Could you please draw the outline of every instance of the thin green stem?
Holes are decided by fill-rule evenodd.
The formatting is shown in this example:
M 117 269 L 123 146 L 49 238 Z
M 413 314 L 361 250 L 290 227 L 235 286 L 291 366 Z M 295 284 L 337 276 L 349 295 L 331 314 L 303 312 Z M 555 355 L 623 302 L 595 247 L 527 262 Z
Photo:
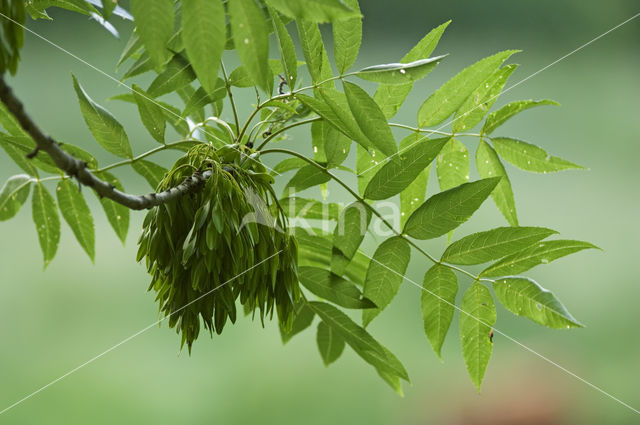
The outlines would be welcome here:
M 493 282 L 490 280 L 481 278 L 461 268 L 442 262 L 438 260 L 419 246 L 411 239 L 407 237 L 404 233 L 398 231 L 371 205 L 367 202 L 343 181 L 332 173 L 325 167 L 297 152 L 285 149 L 277 148 L 273 148 L 261 151 L 261 154 L 276 153 L 282 153 L 299 158 L 327 174 L 357 200 L 367 208 L 388 228 L 397 236 L 405 240 L 419 252 L 435 264 L 439 264 L 462 273 L 475 280 Z
M 234 101 L 230 83 L 229 82 L 226 70 L 224 65 L 221 61 L 221 68 L 226 88 L 231 106 L 233 112 L 236 129 L 237 130 L 240 128 L 237 109 Z

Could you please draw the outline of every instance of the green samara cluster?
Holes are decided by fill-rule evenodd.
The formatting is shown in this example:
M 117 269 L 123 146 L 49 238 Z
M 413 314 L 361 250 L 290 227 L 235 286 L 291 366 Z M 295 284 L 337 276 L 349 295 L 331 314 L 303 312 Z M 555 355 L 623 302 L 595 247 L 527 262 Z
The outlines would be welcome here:
M 297 243 L 288 230 L 286 218 L 278 205 L 271 185 L 272 179 L 256 158 L 239 154 L 236 148 L 230 146 L 216 149 L 208 145 L 201 145 L 193 148 L 177 162 L 160 183 L 159 192 L 175 187 L 196 172 L 211 172 L 202 189 L 151 210 L 145 218 L 142 235 L 139 241 L 138 262 L 144 258 L 152 280 L 149 289 L 155 290 L 161 312 L 182 336 L 182 345 L 186 342 L 189 349 L 200 333 L 201 321 L 207 331 L 221 333 L 227 320 L 235 322 L 237 315 L 236 304 L 238 299 L 246 314 L 272 317 L 275 310 L 282 327 L 290 328 L 293 317 L 293 306 L 300 296 L 297 274 Z

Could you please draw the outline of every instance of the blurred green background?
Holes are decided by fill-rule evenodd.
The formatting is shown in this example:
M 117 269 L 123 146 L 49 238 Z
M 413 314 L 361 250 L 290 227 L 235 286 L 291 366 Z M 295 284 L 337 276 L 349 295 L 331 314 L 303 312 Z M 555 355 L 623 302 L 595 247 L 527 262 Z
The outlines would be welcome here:
M 191 356 L 179 350 L 179 338 L 165 325 L 147 331 L 0 416 L 0 424 L 218 423 L 485 424 L 638 423 L 638 415 L 515 343 L 497 334 L 482 393 L 478 395 L 466 374 L 459 347 L 456 318 L 444 348 L 444 364 L 439 363 L 424 335 L 419 308 L 420 291 L 406 281 L 394 303 L 370 327 L 371 332 L 405 363 L 412 380 L 401 399 L 349 348 L 338 362 L 325 370 L 315 346 L 315 329 L 303 333 L 283 347 L 274 322 L 264 328 L 244 317 L 211 340 L 204 335 L 195 345 Z M 519 99 L 553 98 L 563 106 L 534 109 L 509 122 L 499 132 L 540 145 L 552 153 L 589 167 L 591 171 L 532 176 L 509 166 L 522 225 L 544 225 L 561 231 L 562 237 L 589 240 L 605 251 L 584 252 L 528 273 L 555 293 L 587 328 L 568 332 L 549 330 L 500 310 L 496 327 L 537 352 L 633 406 L 640 409 L 638 303 L 640 288 L 637 270 L 640 207 L 639 120 L 640 19 L 637 19 L 505 94 L 496 105 Z M 93 265 L 65 227 L 56 259 L 44 272 L 28 203 L 14 220 L 0 223 L 0 410 L 78 366 L 157 320 L 157 309 L 143 265 L 135 263 L 136 242 L 143 215 L 135 212 L 126 246 L 119 244 L 93 195 L 89 195 L 96 222 L 97 258 Z M 395 121 L 414 125 L 417 107 L 433 90 L 464 67 L 496 51 L 512 48 L 524 50 L 511 61 L 522 64 L 509 82 L 517 82 L 638 12 L 637 0 L 590 2 L 577 0 L 524 2 L 490 1 L 427 2 L 420 0 L 393 2 L 363 0 L 365 40 L 357 66 L 397 61 L 430 29 L 449 19 L 454 19 L 435 53 L 451 55 L 417 87 Z M 70 83 L 73 72 L 93 98 L 111 110 L 124 125 L 137 153 L 155 145 L 140 124 L 134 107 L 105 99 L 126 89 L 32 34 L 27 35 L 19 74 L 10 82 L 38 123 L 59 140 L 68 141 L 95 153 L 103 166 L 116 159 L 101 151 L 85 127 Z M 114 20 L 124 39 L 117 40 L 86 17 L 53 11 L 54 23 L 28 21 L 28 27 L 110 75 L 131 28 L 128 23 Z M 490 201 L 456 235 L 504 224 L 502 218 Z M 149 191 L 143 180 L 123 168 L 117 174 L 132 193 Z M 429 264 L 414 255 L 408 276 L 418 283 Z M 21 172 L 0 152 L 0 181 Z M 308 148 L 307 132 L 299 132 L 286 144 Z M 445 245 L 440 239 L 424 246 L 438 255 Z M 253 93 L 237 91 L 239 98 L 251 103 Z M 334 189 L 331 200 L 348 200 Z M 174 157 L 167 155 L 157 160 L 169 165 Z M 476 140 L 464 140 L 473 151 Z M 428 191 L 437 190 L 433 178 Z M 373 239 L 365 247 L 372 253 Z M 461 279 L 461 289 L 471 283 Z

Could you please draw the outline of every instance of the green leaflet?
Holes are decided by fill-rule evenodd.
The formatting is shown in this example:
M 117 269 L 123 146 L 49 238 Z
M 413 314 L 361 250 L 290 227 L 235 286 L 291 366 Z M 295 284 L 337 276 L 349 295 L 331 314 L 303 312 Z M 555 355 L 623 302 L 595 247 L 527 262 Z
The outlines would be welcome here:
M 349 344 L 351 348 L 367 362 L 379 370 L 408 381 L 408 375 L 402 364 L 395 356 L 379 343 L 365 330 L 354 322 L 345 314 L 336 308 L 328 304 L 320 302 L 310 302 L 309 306 L 320 318 Z
M 165 136 L 166 122 L 165 113 L 161 106 L 155 103 L 153 99 L 138 86 L 134 84 L 132 87 L 132 92 L 138 108 L 142 123 L 155 140 L 161 143 L 165 143 Z
M 0 124 L 10 135 L 15 136 L 25 136 L 27 135 L 24 131 L 19 123 L 11 113 L 9 112 L 4 104 L 0 102 Z
M 0 221 L 5 221 L 15 216 L 26 201 L 30 192 L 31 180 L 30 176 L 22 174 L 13 176 L 8 179 L 0 190 Z
M 131 12 L 134 17 L 136 25 L 136 31 L 142 41 L 154 64 L 156 71 L 160 72 L 165 63 L 169 58 L 170 53 L 166 47 L 167 43 L 173 34 L 174 26 L 174 5 L 172 0 L 131 0 Z
M 480 206 L 500 181 L 500 178 L 489 178 L 461 185 L 457 187 L 437 194 L 431 197 L 412 214 L 404 227 L 403 233 L 417 239 L 431 239 L 445 234 L 454 229 L 467 220 Z
M 347 20 L 340 20 L 333 23 L 334 59 L 340 75 L 344 74 L 354 63 L 358 55 L 362 40 L 362 17 L 358 16 Z M 345 3 L 354 11 L 360 12 L 358 0 L 345 0 Z
M 486 231 L 472 234 L 452 243 L 446 250 L 442 256 L 442 261 L 453 264 L 469 265 L 486 263 L 486 262 L 498 259 L 522 250 L 558 232 L 550 229 L 537 227 L 501 227 Z
M 79 189 L 70 179 L 64 179 L 59 182 L 56 191 L 59 207 L 65 220 L 73 232 L 77 240 L 93 262 L 95 258 L 95 245 L 94 224 L 92 216 L 84 198 Z
M 269 7 L 268 9 L 272 20 L 279 49 L 286 80 L 289 87 L 294 87 L 297 79 L 297 67 L 298 67 L 294 44 L 290 35 L 287 29 L 279 15 L 274 9 Z
M 504 106 L 499 110 L 489 114 L 482 129 L 482 133 L 487 134 L 491 133 L 509 119 L 523 111 L 537 106 L 548 105 L 552 105 L 559 106 L 559 104 L 552 100 L 543 100 L 539 101 L 529 100 L 521 101 L 512 102 Z
M 126 80 L 150 71 L 154 69 L 152 60 L 147 52 L 143 52 L 128 69 L 123 76 L 121 80 Z
M 377 172 L 369 182 L 364 193 L 365 198 L 373 200 L 379 200 L 386 199 L 403 191 L 409 184 L 415 180 L 436 157 L 448 141 L 448 138 L 444 138 L 429 140 L 425 137 L 422 137 L 412 143 L 413 146 L 401 152 L 397 157 L 396 161 L 389 161 Z M 414 135 L 408 137 L 415 139 Z
M 82 114 L 89 129 L 98 143 L 109 152 L 121 157 L 132 158 L 132 153 L 128 137 L 122 125 L 106 110 L 92 100 L 80 85 L 73 75 L 73 84 L 78 97 Z
M 341 0 L 266 0 L 266 3 L 288 17 L 298 20 L 307 20 L 316 23 L 332 22 L 336 21 L 360 16 L 359 10 L 350 7 Z
M 495 149 L 502 158 L 521 169 L 527 171 L 540 173 L 555 172 L 570 169 L 584 169 L 584 167 L 554 156 L 549 155 L 546 151 L 539 147 L 525 142 L 509 138 L 493 138 L 492 141 Z
M 440 190 L 444 191 L 460 185 L 469 181 L 470 168 L 469 163 L 469 154 L 466 146 L 462 143 L 455 139 L 451 139 L 443 148 L 437 158 L 437 174 Z
M 116 70 L 127 60 L 133 57 L 142 49 L 143 45 L 142 41 L 136 32 L 132 32 L 130 37 L 121 54 L 116 65 Z
M 317 345 L 324 364 L 328 366 L 339 358 L 343 351 L 345 346 L 345 340 L 335 331 L 329 326 L 325 322 L 321 321 L 318 325 L 317 330 Z
M 204 108 L 206 105 L 218 102 L 226 96 L 226 87 L 224 82 L 225 81 L 218 77 L 216 87 L 211 95 L 209 94 L 201 87 L 197 89 L 186 103 L 182 116 L 189 116 Z
M 508 50 L 494 55 L 481 60 L 468 67 L 449 80 L 428 98 L 421 106 L 418 113 L 418 122 L 420 127 L 428 127 L 441 123 L 462 106 L 465 101 L 481 83 L 485 81 L 504 61 L 518 51 L 512 50 Z
M 332 273 L 328 270 L 321 268 L 305 266 L 301 266 L 298 270 L 298 275 L 300 283 L 307 289 L 314 294 L 341 307 L 355 309 L 364 309 L 373 308 L 376 306 L 369 300 L 362 297 L 362 294 L 355 284 L 344 279 Z
M 420 172 L 413 182 L 408 185 L 400 194 L 400 212 L 401 228 L 405 225 L 407 220 L 412 213 L 423 203 L 425 199 L 431 165 L 430 165 Z M 414 145 L 417 141 L 422 139 L 422 136 L 418 133 L 414 133 L 401 140 L 399 146 L 399 152 L 403 152 Z
M 506 257 L 493 264 L 484 270 L 480 275 L 483 277 L 494 277 L 518 274 L 528 270 L 540 264 L 546 264 L 565 256 L 586 249 L 599 249 L 595 246 L 587 242 L 570 240 L 553 240 L 538 243 Z
M 366 136 L 373 145 L 386 155 L 391 156 L 397 152 L 397 147 L 392 133 L 386 118 L 373 99 L 361 88 L 354 84 L 344 81 L 343 83 L 349 107 L 360 129 Z
M 308 306 L 304 300 L 301 300 L 294 305 L 293 322 L 291 328 L 288 332 L 284 329 L 281 322 L 279 326 L 281 337 L 283 344 L 286 344 L 292 337 L 308 328 L 312 324 L 315 314 Z
M 271 95 L 273 84 L 273 79 L 269 63 L 269 33 L 263 13 L 257 5 L 254 0 L 229 0 L 228 7 L 233 37 L 239 57 L 255 84 L 267 93 Z
M 331 65 L 329 61 L 328 56 L 324 47 L 322 36 L 317 24 L 311 21 L 302 20 L 297 22 L 297 26 L 300 40 L 302 47 L 308 70 L 314 83 L 320 83 L 332 77 Z
M 150 161 L 144 160 L 139 160 L 131 164 L 132 168 L 147 181 L 154 191 L 156 189 L 166 173 L 167 173 L 167 169 L 161 166 Z
M 100 196 L 100 202 L 109 222 L 116 234 L 123 244 L 125 243 L 129 227 L 130 211 L 128 208 L 109 199 Z M 98 177 L 112 185 L 119 191 L 124 192 L 124 188 L 118 179 L 110 173 L 104 171 L 97 174 Z
M 357 71 L 355 75 L 365 80 L 371 81 L 383 84 L 405 86 L 425 77 L 435 68 L 446 55 L 419 60 L 407 63 L 393 63 L 370 66 Z
M 322 163 L 326 163 L 327 159 L 325 151 L 326 131 L 331 127 L 326 121 L 320 120 L 312 123 L 311 126 L 311 139 L 313 154 L 313 158 L 315 162 Z
M 460 108 L 456 111 L 451 130 L 455 133 L 466 131 L 471 129 L 477 125 L 491 108 L 499 96 L 509 77 L 518 66 L 513 64 L 498 69 L 469 96 Z
M 371 150 L 374 146 L 372 142 L 368 137 L 361 129 L 357 121 L 351 112 L 349 102 L 345 94 L 334 89 L 324 88 L 319 90 L 315 93 L 319 93 L 325 104 L 335 117 L 332 122 L 331 117 L 327 115 L 326 119 L 344 133 L 346 136 L 355 141 L 367 150 Z M 333 122 L 337 120 L 339 124 L 337 127 Z M 324 117 L 321 113 L 318 114 Z
M 93 169 L 97 169 L 98 165 L 97 160 L 89 153 L 83 149 L 76 146 L 68 143 L 64 143 L 59 147 L 64 151 L 70 154 L 76 158 L 81 160 L 87 163 L 88 168 Z
M 292 158 L 287 158 L 281 161 L 273 168 L 273 172 L 278 175 L 286 172 L 304 167 L 310 164 L 301 158 L 294 157 L 290 157 Z
M 164 70 L 151 83 L 147 91 L 150 96 L 157 97 L 176 91 L 189 84 L 197 78 L 190 64 L 185 58 L 180 55 L 175 55 L 169 62 Z
M 411 249 L 407 241 L 401 237 L 391 237 L 383 242 L 376 250 L 368 267 L 364 285 L 363 295 L 374 303 L 377 308 L 363 310 L 363 326 L 366 327 L 393 299 L 397 293 L 402 283 L 410 258 Z
M 315 200 L 296 197 L 287 197 L 279 201 L 283 211 L 288 217 L 292 218 L 297 217 L 306 219 L 329 220 L 337 220 L 340 212 L 340 205 L 335 203 L 325 203 Z
M 350 260 L 356 253 L 367 231 L 372 215 L 370 209 L 363 203 L 356 201 L 344 208 L 340 215 L 333 234 L 333 243 L 334 251 L 337 250 Z M 339 275 L 343 273 L 335 273 Z
M 109 0 L 101 0 L 102 8 L 103 8 L 102 12 L 103 18 L 108 19 L 117 5 L 117 1 Z
M 338 166 L 344 162 L 350 153 L 351 140 L 334 127 L 323 121 L 324 128 L 323 135 L 325 139 L 324 142 L 324 147 L 327 163 L 327 167 L 330 168 Z
M 358 144 L 356 154 L 356 169 L 358 181 L 358 192 L 363 195 L 369 182 L 386 163 L 384 154 L 372 149 L 369 153 L 365 148 Z
M 455 300 L 458 290 L 458 284 L 456 274 L 449 268 L 442 265 L 436 264 L 429 269 L 424 276 L 423 287 L 423 291 L 421 297 L 421 309 L 425 333 L 430 342 L 432 347 L 438 358 L 442 360 L 441 353 L 441 349 L 453 318 L 454 312 Z
M 516 315 L 525 317 L 537 323 L 550 328 L 561 329 L 570 328 L 583 327 L 566 309 L 553 293 L 543 288 L 536 282 L 528 278 L 514 277 L 508 277 L 494 282 L 493 286 L 497 297 L 502 304 L 510 311 Z
M 300 168 L 287 184 L 285 188 L 286 193 L 289 189 L 293 189 L 296 191 L 302 191 L 308 188 L 328 182 L 332 178 L 329 174 L 318 168 L 312 165 L 305 165 L 304 167 Z
M 181 4 L 182 24 L 182 37 L 188 58 L 198 79 L 207 93 L 213 93 L 217 85 L 218 71 L 226 40 L 226 33 L 225 10 L 221 0 L 183 0 Z
M 495 324 L 497 316 L 493 299 L 488 289 L 479 283 L 475 283 L 464 292 L 460 307 L 460 334 L 464 361 L 472 381 L 479 391 L 492 352 L 493 344 L 490 338 L 491 327 Z
M 44 266 L 45 268 L 55 256 L 60 238 L 60 221 L 56 204 L 54 199 L 42 184 L 38 183 L 35 186 L 32 198 L 32 216 L 36 229 L 40 246 L 43 254 Z
M 389 85 L 380 85 L 375 93 L 374 99 L 388 120 L 395 115 L 413 87 L 413 83 L 409 83 L 401 86 Z M 448 21 L 432 30 L 408 53 L 401 59 L 400 63 L 408 63 L 427 58 L 432 53 L 440 39 L 444 31 L 451 21 Z
M 503 177 L 491 195 L 496 205 L 511 226 L 518 226 L 518 221 L 513 190 L 505 169 L 498 156 L 491 146 L 481 139 L 476 152 L 476 166 L 480 177 L 485 178 L 498 176 Z
M 54 174 L 58 174 L 59 170 L 49 155 L 45 154 L 40 154 L 31 159 L 26 156 L 35 149 L 36 145 L 32 138 L 26 135 L 16 136 L 10 136 L 0 133 L 0 145 L 14 161 L 21 168 L 30 175 L 35 176 L 37 175 L 36 167 L 48 173 Z

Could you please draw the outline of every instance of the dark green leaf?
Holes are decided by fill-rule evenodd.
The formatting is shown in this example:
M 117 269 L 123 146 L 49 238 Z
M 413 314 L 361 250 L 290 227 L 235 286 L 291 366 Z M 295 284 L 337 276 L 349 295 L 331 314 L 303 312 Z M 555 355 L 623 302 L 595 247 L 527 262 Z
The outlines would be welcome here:
M 79 189 L 70 179 L 64 179 L 59 182 L 56 191 L 59 207 L 63 217 L 73 232 L 76 238 L 93 262 L 95 258 L 95 245 L 94 224 L 92 216 L 84 198 Z
M 337 220 L 340 212 L 340 208 L 338 204 L 334 203 L 325 203 L 315 200 L 296 197 L 290 197 L 280 200 L 280 205 L 287 216 L 291 218 L 297 217 L 306 219 L 329 220 Z
M 501 157 L 510 163 L 526 171 L 542 173 L 553 172 L 569 169 L 585 169 L 581 166 L 570 162 L 561 158 L 549 155 L 546 151 L 537 146 L 517 140 L 508 138 L 494 138 L 492 141 L 495 149 Z
M 518 274 L 528 270 L 540 264 L 547 264 L 557 259 L 576 252 L 586 249 L 598 249 L 597 247 L 587 242 L 568 240 L 552 240 L 538 243 L 506 257 L 485 269 L 480 275 L 484 277 L 494 277 Z
M 40 246 L 43 253 L 44 267 L 46 267 L 54 257 L 56 253 L 60 237 L 60 221 L 56 204 L 54 198 L 45 188 L 42 184 L 38 183 L 35 187 L 32 199 L 32 214 L 38 236 Z
M 88 168 L 93 169 L 97 169 L 98 165 L 97 160 L 89 153 L 83 149 L 76 146 L 68 143 L 64 143 L 59 147 L 64 151 L 70 154 L 74 157 L 81 160 L 87 164 Z
M 147 181 L 154 191 L 156 189 L 164 176 L 168 170 L 161 166 L 150 161 L 144 160 L 139 160 L 131 164 L 132 168 Z
M 405 225 L 403 232 L 408 235 L 417 239 L 431 239 L 445 234 L 469 219 L 473 213 L 477 210 L 499 182 L 501 178 L 489 178 L 461 185 L 455 188 L 437 194 L 431 197 L 412 214 Z
M 305 167 L 305 166 L 310 165 L 305 160 L 297 157 L 293 157 L 291 158 L 287 158 L 278 163 L 273 169 L 272 171 L 278 175 L 289 171 L 294 170 Z
M 134 84 L 132 87 L 132 92 L 136 101 L 141 120 L 145 127 L 153 137 L 157 141 L 161 143 L 165 142 L 166 119 L 164 110 L 146 93 L 141 88 Z
M 442 261 L 449 263 L 466 265 L 479 264 L 498 259 L 522 250 L 558 232 L 550 229 L 535 227 L 501 227 L 483 232 L 471 234 L 451 244 L 446 250 L 442 256 Z
M 503 177 L 491 195 L 496 205 L 506 219 L 509 224 L 513 226 L 518 226 L 518 220 L 513 192 L 511 184 L 503 165 L 495 151 L 485 141 L 481 140 L 476 151 L 476 167 L 481 178 L 496 177 Z
M 273 7 L 288 17 L 298 20 L 308 20 L 317 23 L 332 22 L 359 16 L 359 11 L 349 7 L 341 0 L 266 0 L 267 4 Z
M 333 23 L 334 59 L 340 75 L 344 74 L 354 63 L 357 57 L 360 47 L 362 39 L 362 18 L 358 16 L 347 20 L 340 20 Z M 345 0 L 345 4 L 355 11 L 360 12 L 358 0 Z
M 583 327 L 567 310 L 552 292 L 544 289 L 536 282 L 528 278 L 514 277 L 508 277 L 497 281 L 493 284 L 496 295 L 500 302 L 510 311 L 516 315 L 526 317 L 537 323 L 550 328 L 561 329 L 570 328 Z
M 10 177 L 5 183 L 0 191 L 0 221 L 5 221 L 15 216 L 26 201 L 30 192 L 30 187 L 32 180 L 30 176 L 22 174 Z
M 296 191 L 301 191 L 314 186 L 328 182 L 332 178 L 326 172 L 312 165 L 306 165 L 298 170 L 298 171 L 287 184 L 285 190 L 292 188 Z
M 317 91 L 324 101 L 324 104 L 328 107 L 332 114 L 327 114 L 324 110 L 317 113 L 324 118 L 351 139 L 355 141 L 370 152 L 375 147 L 371 141 L 360 128 L 356 120 L 351 112 L 349 103 L 345 94 L 334 89 L 329 89 L 325 88 Z
M 166 47 L 169 40 L 173 33 L 174 27 L 174 5 L 172 0 L 131 0 L 131 12 L 135 19 L 136 30 L 152 60 L 155 66 L 156 71 L 160 72 L 163 66 L 168 59 L 170 53 Z
M 106 110 L 92 100 L 80 85 L 73 75 L 73 84 L 80 104 L 80 108 L 86 123 L 97 142 L 108 151 L 118 156 L 132 158 L 132 153 L 128 137 L 122 125 Z
M 303 286 L 314 294 L 328 301 L 345 308 L 358 309 L 374 308 L 376 306 L 371 301 L 363 297 L 356 285 L 332 273 L 328 270 L 314 267 L 303 266 L 299 268 L 298 275 L 300 282 Z
M 418 122 L 420 127 L 428 127 L 441 123 L 462 106 L 465 101 L 474 91 L 483 82 L 508 58 L 517 51 L 511 50 L 498 53 L 475 63 L 462 71 L 448 81 L 428 98 L 421 106 L 418 113 Z
M 469 154 L 465 145 L 455 139 L 451 139 L 441 151 L 437 159 L 437 173 L 440 190 L 448 190 L 458 186 L 469 181 L 470 168 L 469 161 Z
M 346 206 L 341 213 L 335 228 L 333 236 L 333 247 L 349 259 L 353 257 L 361 243 L 368 228 L 372 215 L 370 209 L 364 204 L 358 201 Z
M 29 136 L 10 136 L 0 133 L 0 145 L 7 153 L 17 165 L 30 175 L 37 176 L 36 167 L 48 173 L 54 174 L 58 174 L 59 170 L 51 158 L 46 153 L 41 153 L 30 159 L 26 156 L 35 150 L 36 144 Z
M 182 112 L 182 116 L 189 116 L 200 110 L 209 104 L 214 103 L 222 99 L 226 96 L 226 89 L 224 81 L 220 78 L 218 78 L 216 87 L 210 96 L 202 87 L 198 88 L 186 103 L 184 111 Z
M 356 169 L 358 181 L 358 192 L 363 195 L 370 181 L 376 174 L 386 163 L 384 154 L 373 149 L 368 151 L 360 145 L 358 144 L 356 154 Z
M 277 12 L 273 9 L 269 7 L 269 12 L 272 19 L 276 37 L 277 39 L 286 81 L 289 87 L 294 87 L 297 79 L 297 59 L 293 42 L 289 33 Z
M 394 298 L 401 286 L 410 258 L 411 249 L 406 240 L 401 237 L 393 237 L 384 241 L 376 250 L 371 260 L 366 276 L 363 293 L 366 298 L 371 300 L 375 304 L 377 308 L 368 309 L 363 311 L 363 326 L 367 326 Z
M 110 224 L 121 241 L 124 245 L 127 235 L 129 226 L 130 210 L 126 207 L 109 199 L 100 196 L 100 202 L 104 210 Z M 124 192 L 124 188 L 118 179 L 110 173 L 103 171 L 98 174 L 98 177 L 112 185 L 119 191 Z
M 294 313 L 292 327 L 288 332 L 280 325 L 280 332 L 283 344 L 286 344 L 292 337 L 308 328 L 311 324 L 314 318 L 315 314 L 307 305 L 306 301 L 302 300 L 294 305 Z
M 324 364 L 328 366 L 339 358 L 343 351 L 345 346 L 345 341 L 340 335 L 324 322 L 319 322 L 317 330 L 317 345 Z
M 442 265 L 436 264 L 429 269 L 424 277 L 423 286 L 423 290 L 421 298 L 421 307 L 425 333 L 430 342 L 433 349 L 439 359 L 442 359 L 441 354 L 442 346 L 452 321 L 454 313 L 455 300 L 458 289 L 458 284 L 456 274 L 449 268 Z
M 487 118 L 483 127 L 482 132 L 485 134 L 490 134 L 498 127 L 517 114 L 523 111 L 537 106 L 548 105 L 560 106 L 557 102 L 550 100 L 543 100 L 539 101 L 529 100 L 518 101 L 507 104 L 497 111 L 490 114 Z
M 364 68 L 356 72 L 355 75 L 363 79 L 389 85 L 403 85 L 411 84 L 416 81 L 423 78 L 431 72 L 440 62 L 444 55 L 431 58 L 423 59 L 407 63 L 394 63 L 377 65 Z
M 273 80 L 269 63 L 269 33 L 264 15 L 254 0 L 228 0 L 228 9 L 235 46 L 242 63 L 256 85 L 270 95 L 273 84 Z
M 190 64 L 185 58 L 180 55 L 175 55 L 169 62 L 164 70 L 151 83 L 147 91 L 150 96 L 158 97 L 168 93 L 174 92 L 180 89 L 194 81 L 196 76 Z
M 492 352 L 493 344 L 490 338 L 491 328 L 495 323 L 497 316 L 493 299 L 488 289 L 479 283 L 474 283 L 464 294 L 460 307 L 460 334 L 462 345 L 463 357 L 469 374 L 475 386 L 480 390 L 482 381 Z
M 386 199 L 401 192 L 423 172 L 430 163 L 434 160 L 445 144 L 450 139 L 444 138 L 432 140 L 422 137 L 414 142 L 412 147 L 404 150 L 396 156 L 396 160 L 387 162 L 373 177 L 369 182 L 364 193 L 365 198 L 373 200 L 379 200 Z

